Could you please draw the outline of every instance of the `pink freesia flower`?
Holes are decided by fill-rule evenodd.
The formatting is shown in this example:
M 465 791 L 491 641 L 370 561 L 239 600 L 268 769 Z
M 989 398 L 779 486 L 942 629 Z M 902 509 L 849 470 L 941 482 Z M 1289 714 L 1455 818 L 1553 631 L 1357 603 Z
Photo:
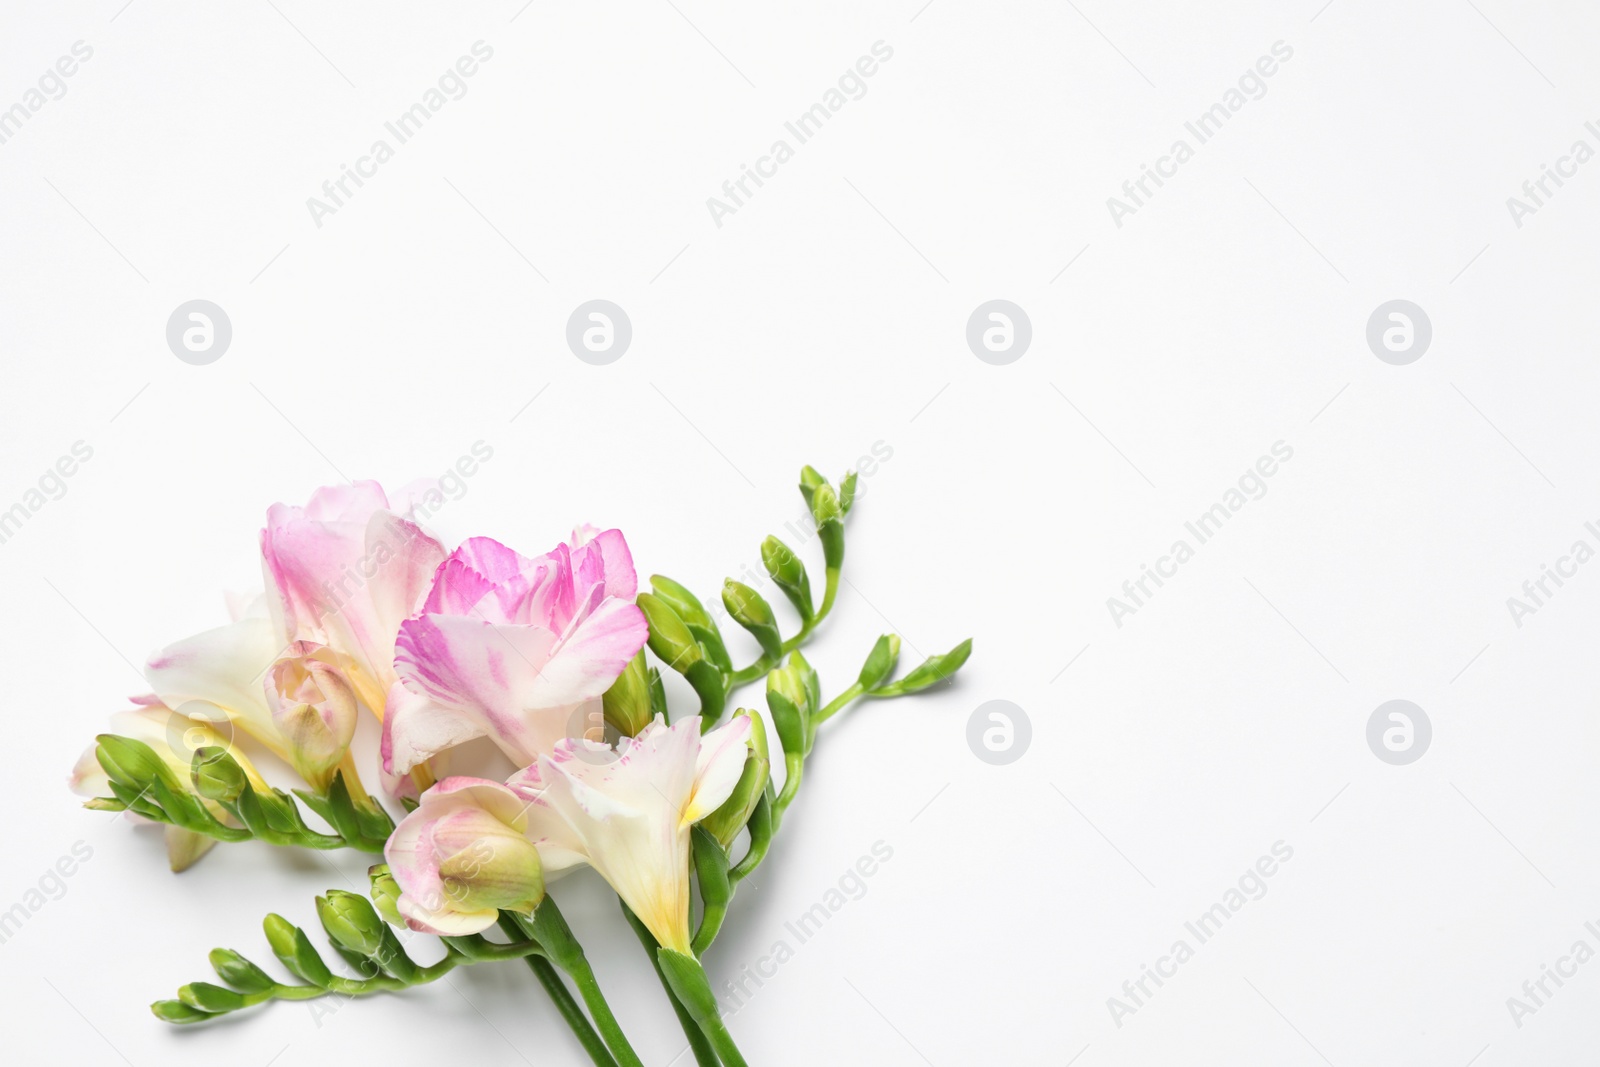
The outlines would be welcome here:
M 391 510 L 382 488 L 374 481 L 318 489 L 304 508 L 274 504 L 259 538 L 268 590 L 257 605 L 233 607 L 234 622 L 173 643 L 150 658 L 145 672 L 152 689 L 166 705 L 203 720 L 218 721 L 217 710 L 250 735 L 322 785 L 340 759 L 354 729 L 346 689 L 379 716 L 383 713 L 387 691 L 393 683 L 394 638 L 402 621 L 417 610 L 445 553 L 439 542 Z
M 659 716 L 634 738 L 623 738 L 616 749 L 584 739 L 566 739 L 506 783 L 527 802 L 526 831 L 537 847 L 547 877 L 580 863 L 588 863 L 606 880 L 663 947 L 691 954 L 689 860 L 691 827 L 720 807 L 733 791 L 743 771 L 751 725 L 749 716 L 739 716 L 701 736 L 699 717 L 690 717 L 670 726 Z
M 588 701 L 598 701 L 645 642 L 649 631 L 642 611 L 633 603 L 638 584 L 629 551 L 620 530 L 577 529 L 570 547 L 564 543 L 546 555 L 530 559 L 487 537 L 467 540 L 439 566 L 419 615 L 401 624 L 395 646 L 396 684 L 389 689 L 382 748 L 385 770 L 396 775 L 447 748 L 487 735 L 519 766 L 529 765 L 568 734 Z
M 352 669 L 347 658 L 322 645 L 301 641 L 292 644 L 267 672 L 265 691 L 275 724 L 297 771 L 318 792 L 326 791 L 353 738 L 360 712 L 357 698 L 348 679 Z
M 479 778 L 451 777 L 423 792 L 419 807 L 402 820 L 385 845 L 385 858 L 402 893 L 396 907 L 412 929 L 437 935 L 460 936 L 479 932 L 496 923 L 500 909 L 528 912 L 543 898 L 543 879 L 538 851 L 525 834 L 528 804 L 505 785 Z
M 374 481 L 357 481 L 350 485 L 319 488 L 303 508 L 277 504 L 270 509 L 260 539 L 270 609 L 280 631 L 292 640 L 314 640 L 351 659 L 351 680 L 361 699 L 376 713 L 382 715 L 388 689 L 394 682 L 395 638 L 401 623 L 418 609 L 446 553 L 442 545 L 416 525 L 392 511 L 382 487 Z

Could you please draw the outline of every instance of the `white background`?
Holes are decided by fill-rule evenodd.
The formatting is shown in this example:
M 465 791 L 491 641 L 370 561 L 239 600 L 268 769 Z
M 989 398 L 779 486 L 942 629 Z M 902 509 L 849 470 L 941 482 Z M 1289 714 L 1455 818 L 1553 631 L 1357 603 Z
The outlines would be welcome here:
M 133 669 L 152 648 L 223 621 L 222 591 L 259 585 L 254 539 L 267 505 L 352 476 L 399 484 L 441 473 L 481 439 L 495 453 L 436 522 L 449 539 L 479 533 L 542 552 L 579 520 L 623 527 L 643 573 L 666 571 L 709 595 L 801 510 L 794 473 L 808 461 L 837 476 L 880 443 L 890 449 L 851 514 L 847 587 L 813 657 L 837 692 L 879 631 L 903 633 L 908 661 L 974 635 L 977 651 L 956 685 L 919 699 L 861 707 L 826 730 L 771 862 L 743 892 L 708 964 L 719 983 L 754 965 L 876 840 L 894 858 L 729 1021 L 753 1064 L 1574 1064 L 1594 1062 L 1600 963 L 1587 964 L 1519 1027 L 1505 1004 L 1600 919 L 1595 763 L 1600 564 L 1583 569 L 1518 628 L 1505 603 L 1599 519 L 1593 347 L 1600 162 L 1583 168 L 1519 229 L 1505 203 L 1600 118 L 1600 11 L 1578 3 L 1443 0 L 1268 3 L 810 3 L 777 11 L 698 1 L 437 3 L 8 2 L 0 21 L 0 109 L 82 39 L 94 55 L 0 150 L 4 509 L 80 439 L 94 456 L 0 551 L 9 766 L 1 911 L 81 839 L 94 855 L 0 950 L 8 1050 L 22 1062 L 122 1063 L 584 1062 L 524 968 L 501 964 L 323 1017 L 286 1003 L 181 1033 L 152 1020 L 145 1005 L 198 978 L 217 944 L 269 961 L 258 921 L 270 909 L 312 923 L 311 895 L 362 877 L 367 858 L 224 845 L 180 877 L 167 873 L 158 834 L 79 808 L 62 783 L 76 754 L 141 684 Z M 683 1044 L 637 945 L 592 877 L 557 888 L 645 1061 L 665 1065 Z M 495 52 L 455 99 L 319 229 L 305 204 L 480 39 Z M 1294 458 L 1135 615 L 1115 626 L 1105 603 L 1280 440 Z M 881 39 L 894 57 L 720 229 L 705 204 Z M 1105 205 L 1280 40 L 1294 56 L 1120 229 Z M 1107 1005 L 1280 839 L 1294 858 L 1120 1027 Z M 626 308 L 635 340 L 615 365 L 586 366 L 564 344 L 567 315 L 596 296 Z M 1418 302 L 1433 322 L 1432 347 L 1409 367 L 1381 363 L 1364 341 L 1368 315 L 1394 297 Z M 194 297 L 226 308 L 235 337 L 218 363 L 190 367 L 166 348 L 167 315 Z M 980 363 L 963 337 L 973 308 L 998 297 L 1027 309 L 1033 346 L 1008 367 Z M 1032 747 L 1011 766 L 986 765 L 967 748 L 967 718 L 989 699 L 1013 700 L 1032 720 Z M 1368 715 L 1394 697 L 1422 705 L 1435 734 L 1421 761 L 1390 767 L 1366 747 Z

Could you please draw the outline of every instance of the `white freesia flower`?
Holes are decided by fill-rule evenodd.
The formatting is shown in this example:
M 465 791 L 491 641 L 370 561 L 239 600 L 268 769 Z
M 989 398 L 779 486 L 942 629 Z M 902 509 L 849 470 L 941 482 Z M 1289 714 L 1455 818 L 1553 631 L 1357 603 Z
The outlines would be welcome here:
M 624 738 L 614 751 L 604 744 L 580 739 L 567 739 L 506 783 L 529 803 L 526 832 L 538 848 L 547 877 L 583 862 L 590 865 L 606 880 L 663 946 L 690 955 L 690 828 L 722 805 L 736 786 L 745 764 L 750 719 L 738 717 L 702 736 L 698 716 L 668 726 L 660 715 L 634 738 Z

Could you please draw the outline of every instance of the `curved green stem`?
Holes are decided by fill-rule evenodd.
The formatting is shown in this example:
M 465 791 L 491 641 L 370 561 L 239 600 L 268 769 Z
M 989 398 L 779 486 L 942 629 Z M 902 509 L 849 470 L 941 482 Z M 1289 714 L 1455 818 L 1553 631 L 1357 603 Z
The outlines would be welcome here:
M 663 948 L 658 951 L 657 957 L 664 978 L 681 1000 L 726 1067 L 746 1067 L 746 1063 L 722 1020 L 716 998 L 702 964 L 696 957 Z
M 803 646 L 819 625 L 831 611 L 836 599 L 841 572 L 839 568 L 828 568 L 826 572 L 824 596 L 821 606 L 810 618 L 804 620 L 799 630 L 783 642 L 781 650 L 785 655 Z M 778 663 L 779 659 L 763 653 L 753 663 L 728 675 L 727 690 L 729 694 L 742 687 L 760 679 Z
M 670 984 L 657 957 L 659 945 L 655 938 L 633 912 L 618 898 L 624 914 L 650 959 L 693 1053 L 698 1067 L 719 1067 L 719 1060 L 711 1044 Z
M 555 1006 L 596 1067 L 616 1067 L 616 1062 L 552 964 L 541 955 L 528 955 L 525 960 Z M 521 929 L 511 917 L 502 914 L 499 926 L 513 939 L 523 936 Z
M 577 986 L 578 990 L 607 1046 L 614 1056 L 619 1067 L 643 1067 L 642 1062 L 632 1048 L 610 1008 L 586 959 L 570 961 L 566 970 Z
M 415 981 L 405 981 L 385 976 L 357 980 L 334 975 L 325 987 L 314 985 L 288 985 L 277 983 L 259 992 L 240 994 L 244 1007 L 254 1006 L 272 1000 L 300 1001 L 335 994 L 352 997 L 374 993 L 399 991 L 415 985 L 428 984 L 441 978 L 462 963 L 470 962 L 466 956 L 452 949 L 439 961 L 427 967 L 419 967 Z
M 749 1067 L 720 1016 L 714 1015 L 702 1022 L 702 1026 L 725 1067 Z
M 531 956 L 526 959 L 532 970 L 543 986 L 596 1067 L 617 1067 L 617 1061 L 609 1052 L 605 1043 L 588 1019 L 552 964 L 542 957 Z
M 772 819 L 772 795 L 770 786 L 761 798 L 747 825 L 750 830 L 750 845 L 742 859 L 728 871 L 731 885 L 735 886 L 754 871 L 764 859 L 770 849 L 774 826 Z
M 572 934 L 552 897 L 548 893 L 530 917 L 507 912 L 526 935 L 540 943 L 549 959 L 572 979 L 599 1032 L 619 1067 L 644 1067 L 616 1020 L 580 945 Z
M 817 726 L 842 710 L 852 702 L 865 694 L 865 690 L 859 683 L 854 683 L 817 712 L 812 718 L 809 727 L 813 736 Z

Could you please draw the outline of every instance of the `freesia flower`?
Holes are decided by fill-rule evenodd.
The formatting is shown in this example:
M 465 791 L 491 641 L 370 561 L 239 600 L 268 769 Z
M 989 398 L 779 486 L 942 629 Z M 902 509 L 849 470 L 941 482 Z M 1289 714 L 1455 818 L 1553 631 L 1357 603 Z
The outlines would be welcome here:
M 442 545 L 416 525 L 392 511 L 382 487 L 375 481 L 357 481 L 349 485 L 319 488 L 303 508 L 276 503 L 270 510 L 260 540 L 271 614 L 285 638 L 318 641 L 348 658 L 353 665 L 349 676 L 363 702 L 381 716 L 394 675 L 395 638 L 401 623 L 417 610 L 446 554 Z
M 141 706 L 134 710 L 117 713 L 111 717 L 110 732 L 147 744 L 185 783 L 190 780 L 192 753 L 200 747 L 215 746 L 226 750 L 237 762 L 255 787 L 264 790 L 268 788 L 249 759 L 226 739 L 202 723 L 179 714 L 149 696 L 135 699 Z M 96 756 L 97 744 L 91 744 L 78 759 L 69 780 L 69 788 L 77 795 L 92 799 L 112 796 L 109 778 Z M 165 834 L 170 866 L 173 871 L 183 871 L 217 843 L 214 837 L 167 824 Z M 229 817 L 221 806 L 211 801 L 203 801 L 214 816 L 226 822 Z M 140 816 L 129 811 L 128 818 L 144 821 Z
M 638 581 L 621 531 L 575 530 L 572 545 L 562 544 L 544 556 L 530 559 L 489 538 L 474 538 L 465 542 L 440 565 L 419 615 L 401 624 L 395 644 L 397 684 L 389 690 L 382 747 L 385 770 L 398 774 L 445 749 L 479 737 L 489 736 L 518 766 L 527 766 L 571 732 L 571 724 L 599 718 L 600 698 L 644 644 L 648 635 L 644 614 L 633 603 Z
M 536 843 L 547 874 L 582 863 L 592 865 L 664 947 L 690 955 L 690 832 L 693 825 L 720 807 L 732 793 L 744 769 L 751 719 L 743 715 L 701 736 L 699 717 L 691 717 L 669 726 L 660 715 L 634 738 L 623 738 L 616 749 L 583 739 L 567 739 L 507 783 L 528 805 L 528 833 Z
M 544 885 L 539 852 L 526 835 L 528 804 L 505 785 L 479 778 L 451 777 L 424 791 L 418 808 L 401 821 L 385 846 L 385 859 L 401 893 L 395 905 L 411 929 L 449 937 L 479 933 L 496 922 L 500 908 L 528 913 L 543 899 Z
M 301 772 L 314 787 L 323 788 L 346 751 L 354 726 L 354 697 L 382 716 L 387 688 L 393 683 L 394 637 L 402 621 L 421 605 L 430 577 L 445 557 L 442 544 L 390 510 L 380 485 L 365 481 L 317 490 L 305 508 L 274 504 L 260 538 L 268 592 L 247 610 L 234 606 L 234 622 L 174 643 L 149 658 L 145 677 L 164 704 L 201 718 L 214 718 L 213 708 Z
M 295 768 L 317 792 L 326 791 L 353 738 L 359 712 L 358 700 L 347 677 L 348 662 L 332 649 L 309 642 L 297 642 L 268 669 L 266 691 L 274 722 L 288 749 Z

